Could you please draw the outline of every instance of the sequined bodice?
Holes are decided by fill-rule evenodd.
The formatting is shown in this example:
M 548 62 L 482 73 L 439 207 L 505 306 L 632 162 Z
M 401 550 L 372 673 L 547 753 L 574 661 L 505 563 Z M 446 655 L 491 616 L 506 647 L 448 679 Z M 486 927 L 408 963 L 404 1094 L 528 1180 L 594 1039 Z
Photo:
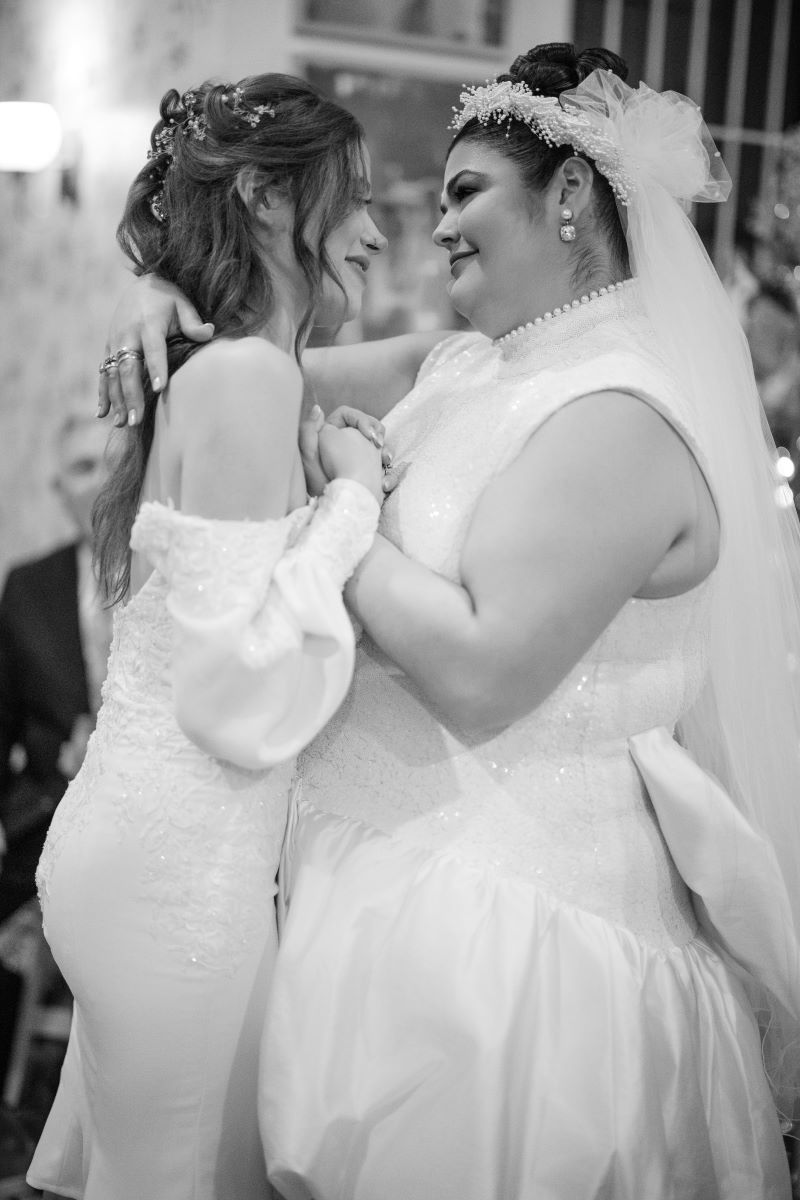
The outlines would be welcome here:
M 398 836 L 537 881 L 557 894 L 666 944 L 693 928 L 686 900 L 628 750 L 629 736 L 661 724 L 672 728 L 698 692 L 704 675 L 712 583 L 708 581 L 684 595 L 666 600 L 630 600 L 553 694 L 536 710 L 490 737 L 474 738 L 448 727 L 404 674 L 386 660 L 369 639 L 362 640 L 353 689 L 343 709 L 300 758 L 304 795 L 318 808 L 358 818 Z M 402 483 L 384 506 L 381 531 L 410 556 L 449 578 L 457 579 L 459 558 L 471 514 L 487 482 L 513 459 L 537 427 L 569 400 L 604 388 L 632 391 L 647 399 L 676 426 L 705 465 L 688 415 L 654 352 L 649 327 L 628 290 L 497 349 L 479 335 L 458 335 L 433 352 L 414 389 L 386 419 L 388 439 L 396 460 L 410 463 Z

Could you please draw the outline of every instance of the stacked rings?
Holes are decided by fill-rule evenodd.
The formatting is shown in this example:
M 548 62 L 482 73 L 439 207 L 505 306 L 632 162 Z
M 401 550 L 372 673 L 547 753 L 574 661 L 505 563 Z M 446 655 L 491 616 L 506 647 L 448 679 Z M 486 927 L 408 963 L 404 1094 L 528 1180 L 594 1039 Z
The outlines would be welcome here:
M 126 360 L 132 359 L 143 362 L 145 357 L 141 351 L 124 346 L 114 354 L 107 357 L 100 363 L 99 370 L 99 374 L 110 374 L 113 370 L 117 370 L 122 362 Z

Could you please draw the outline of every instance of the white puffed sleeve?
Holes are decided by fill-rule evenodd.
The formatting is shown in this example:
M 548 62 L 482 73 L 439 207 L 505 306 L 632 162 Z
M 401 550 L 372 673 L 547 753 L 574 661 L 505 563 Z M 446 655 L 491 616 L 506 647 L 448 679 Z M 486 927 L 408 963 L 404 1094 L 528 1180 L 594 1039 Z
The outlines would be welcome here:
M 343 585 L 373 542 L 380 506 L 367 489 L 350 480 L 334 480 L 320 499 L 280 520 L 258 522 L 211 520 L 184 514 L 156 502 L 143 504 L 132 530 L 131 548 L 146 555 L 167 584 L 167 605 L 174 627 L 172 666 L 175 713 L 179 726 L 204 752 L 248 769 L 263 769 L 293 756 L 315 736 L 343 700 L 352 678 L 355 636 L 341 596 Z

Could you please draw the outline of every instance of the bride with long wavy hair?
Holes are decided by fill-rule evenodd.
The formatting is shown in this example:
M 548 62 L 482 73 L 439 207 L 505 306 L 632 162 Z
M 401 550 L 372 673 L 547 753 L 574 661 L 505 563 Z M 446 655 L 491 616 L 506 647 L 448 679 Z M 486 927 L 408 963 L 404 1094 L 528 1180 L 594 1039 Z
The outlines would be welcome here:
M 359 311 L 367 268 L 385 242 L 368 214 L 369 164 L 358 122 L 299 79 L 266 75 L 164 95 L 146 163 L 131 185 L 118 237 L 138 273 L 155 271 L 184 290 L 216 325 L 208 347 L 177 339 L 170 346 L 171 384 L 159 395 L 148 384 L 142 420 L 126 427 L 110 478 L 94 512 L 100 578 L 118 610 L 103 703 L 84 763 L 54 815 L 37 873 L 46 937 L 75 999 L 72 1031 L 56 1097 L 28 1175 L 33 1187 L 83 1199 L 262 1200 L 270 1193 L 256 1121 L 258 1044 L 276 949 L 275 883 L 294 756 L 332 713 L 346 692 L 353 664 L 353 633 L 341 601 L 341 584 L 372 540 L 383 490 L 380 450 L 356 429 L 325 428 L 319 448 L 336 478 L 309 504 L 297 445 L 303 382 L 297 360 L 313 321 L 336 324 Z M 129 346 L 102 364 L 104 379 L 139 362 Z

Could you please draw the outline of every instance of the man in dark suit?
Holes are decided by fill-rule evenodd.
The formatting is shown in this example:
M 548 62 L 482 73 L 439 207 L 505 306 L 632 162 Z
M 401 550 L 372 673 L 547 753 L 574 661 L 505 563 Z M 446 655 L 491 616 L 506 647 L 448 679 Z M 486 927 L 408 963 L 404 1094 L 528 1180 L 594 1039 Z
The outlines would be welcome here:
M 110 639 L 110 617 L 99 602 L 91 564 L 91 508 L 106 476 L 106 430 L 94 418 L 70 417 L 58 433 L 55 487 L 78 532 L 77 540 L 37 560 L 26 562 L 10 570 L 0 602 L 0 823 L 4 828 L 8 847 L 0 865 L 0 924 L 35 895 L 35 870 L 54 809 L 79 766 L 98 706 Z M 20 982 L 19 976 L 0 965 L 0 1087 L 5 1076 Z

